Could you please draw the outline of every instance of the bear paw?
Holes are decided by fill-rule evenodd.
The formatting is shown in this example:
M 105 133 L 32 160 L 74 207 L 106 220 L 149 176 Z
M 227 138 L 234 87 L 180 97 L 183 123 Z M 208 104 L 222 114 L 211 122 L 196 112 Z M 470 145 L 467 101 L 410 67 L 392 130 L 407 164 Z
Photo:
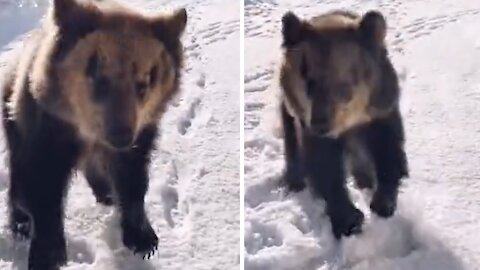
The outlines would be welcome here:
M 12 214 L 10 222 L 10 228 L 13 235 L 14 239 L 22 241 L 25 240 L 30 239 L 32 234 L 32 225 L 30 219 L 26 214 L 20 212 L 16 212 Z
M 11 225 L 11 228 L 14 239 L 21 241 L 27 240 L 30 239 L 31 235 L 31 223 L 28 221 L 25 222 L 17 223 Z
M 96 195 L 96 199 L 97 203 L 99 203 L 105 206 L 112 206 L 113 204 L 113 199 L 111 194 L 107 194 L 102 196 Z
M 291 167 L 285 170 L 282 177 L 281 182 L 281 186 L 283 186 L 286 188 L 287 192 L 299 192 L 303 191 L 306 187 L 306 185 L 304 181 L 304 176 L 301 170 L 298 166 L 291 166 Z
M 31 243 L 29 255 L 29 263 L 28 270 L 59 270 L 61 266 L 65 265 L 67 261 L 66 247 L 65 240 L 63 239 L 54 240 L 46 239 L 39 240 L 34 238 Z
M 380 193 L 382 192 L 376 192 L 373 197 L 370 207 L 372 211 L 373 212 L 379 216 L 385 218 L 391 217 L 394 213 L 396 209 L 396 202 L 397 204 L 396 196 Z
M 134 252 L 134 254 L 140 254 L 143 259 L 150 259 L 155 253 L 158 249 L 158 238 L 150 224 L 145 221 L 143 225 L 133 226 L 125 226 L 123 230 L 123 239 L 125 246 Z
M 362 227 L 364 220 L 364 214 L 358 209 L 352 206 L 350 211 L 341 215 L 335 215 L 331 216 L 332 229 L 334 234 L 335 238 L 339 239 L 343 236 L 348 236 L 346 237 L 353 235 L 362 233 Z

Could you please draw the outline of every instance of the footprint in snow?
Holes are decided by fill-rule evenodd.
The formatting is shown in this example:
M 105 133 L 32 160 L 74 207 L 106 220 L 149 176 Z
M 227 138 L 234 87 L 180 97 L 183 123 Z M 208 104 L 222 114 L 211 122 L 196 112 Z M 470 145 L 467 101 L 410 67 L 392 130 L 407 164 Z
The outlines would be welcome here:
M 180 119 L 180 120 L 177 125 L 178 132 L 182 135 L 186 135 L 186 134 L 191 126 L 194 119 L 195 119 L 196 115 L 201 103 L 201 99 L 199 98 L 195 98 L 190 104 L 188 109 Z

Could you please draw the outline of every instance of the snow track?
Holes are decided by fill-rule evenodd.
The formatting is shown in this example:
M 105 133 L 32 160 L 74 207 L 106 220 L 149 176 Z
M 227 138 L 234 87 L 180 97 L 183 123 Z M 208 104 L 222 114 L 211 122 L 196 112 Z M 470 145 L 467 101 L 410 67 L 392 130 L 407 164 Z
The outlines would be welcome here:
M 151 167 L 151 185 L 146 199 L 148 212 L 152 225 L 159 237 L 159 250 L 150 261 L 145 261 L 132 255 L 122 244 L 117 215 L 113 209 L 97 205 L 84 179 L 79 175 L 73 179 L 66 208 L 66 226 L 68 258 L 68 265 L 62 269 L 142 270 L 165 269 L 197 269 L 201 270 L 222 269 L 238 269 L 239 261 L 239 119 L 239 30 L 240 26 L 239 9 L 240 5 L 235 1 L 210 0 L 206 1 L 149 1 L 136 0 L 130 1 L 131 5 L 150 10 L 167 8 L 186 7 L 190 16 L 184 42 L 187 59 L 181 88 L 182 92 L 171 105 L 161 124 L 161 134 Z M 37 7 L 30 2 L 20 7 L 10 1 L 0 0 L 0 47 L 33 28 L 46 9 L 46 1 L 39 2 Z M 6 216 L 5 207 L 8 171 L 3 164 L 0 170 L 0 269 L 26 269 L 28 244 L 13 242 L 6 228 Z M 17 46 L 11 44 L 3 48 L 4 54 L 0 56 L 0 71 L 7 52 Z M 22 22 L 23 28 L 17 28 L 18 22 Z
M 480 221 L 480 188 L 478 162 L 480 158 L 480 127 L 478 123 L 480 98 L 480 36 L 478 30 L 480 19 L 480 3 L 476 1 L 439 1 L 427 0 L 405 1 L 326 1 L 250 0 L 245 3 L 245 162 L 245 265 L 247 270 L 347 270 L 388 270 L 392 269 L 411 270 L 465 270 L 480 269 L 479 233 Z M 324 212 L 323 201 L 312 199 L 308 192 L 285 196 L 277 186 L 283 166 L 283 145 L 278 137 L 277 100 L 278 87 L 276 73 L 280 55 L 280 17 L 289 9 L 306 18 L 338 7 L 363 12 L 370 9 L 378 9 L 386 16 L 389 27 L 387 42 L 403 88 L 402 111 L 405 121 L 411 178 L 405 180 L 400 197 L 398 212 L 392 219 L 382 220 L 371 215 L 368 209 L 369 196 L 350 187 L 352 199 L 367 215 L 364 233 L 356 237 L 346 238 L 339 242 L 334 240 L 330 230 L 330 223 Z

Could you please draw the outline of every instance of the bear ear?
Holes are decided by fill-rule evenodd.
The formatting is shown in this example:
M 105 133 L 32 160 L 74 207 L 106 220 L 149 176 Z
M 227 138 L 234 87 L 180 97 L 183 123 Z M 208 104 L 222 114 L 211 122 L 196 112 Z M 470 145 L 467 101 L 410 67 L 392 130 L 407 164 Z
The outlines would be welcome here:
M 362 36 L 369 42 L 376 44 L 382 44 L 386 36 L 386 27 L 387 29 L 386 21 L 382 14 L 377 11 L 368 11 L 362 18 L 359 27 Z
M 282 28 L 283 42 L 283 46 L 288 48 L 294 46 L 300 42 L 304 39 L 304 23 L 292 12 L 287 12 L 282 18 Z
M 179 39 L 185 30 L 187 23 L 187 17 L 188 17 L 186 9 L 182 8 L 177 10 L 172 14 L 167 16 L 163 15 L 158 17 L 154 19 L 153 25 L 154 31 L 157 35 L 166 39 Z
M 53 0 L 53 16 L 55 24 L 62 30 L 68 31 L 70 33 L 75 33 L 79 34 L 88 32 L 94 30 L 96 26 L 98 19 L 98 10 L 92 5 L 88 5 L 78 3 L 77 0 Z

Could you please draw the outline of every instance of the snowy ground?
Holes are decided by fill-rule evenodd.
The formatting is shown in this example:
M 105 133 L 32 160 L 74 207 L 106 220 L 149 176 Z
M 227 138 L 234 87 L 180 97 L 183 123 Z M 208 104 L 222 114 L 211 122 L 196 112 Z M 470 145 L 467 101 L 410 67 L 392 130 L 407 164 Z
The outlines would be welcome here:
M 246 0 L 245 15 L 245 196 L 245 264 L 247 270 L 347 270 L 411 270 L 465 270 L 480 269 L 480 233 L 480 171 L 478 167 L 480 156 L 480 126 L 478 122 L 480 112 L 480 2 L 464 0 L 367 1 L 351 0 L 330 1 L 326 0 Z M 277 92 L 276 75 L 280 50 L 280 18 L 286 10 L 293 10 L 299 15 L 308 17 L 335 8 L 348 8 L 361 12 L 372 8 L 381 10 L 388 19 L 388 44 L 396 67 L 400 74 L 403 89 L 402 110 L 406 125 L 407 149 L 412 177 L 404 182 L 398 212 L 393 218 L 385 221 L 369 216 L 362 235 L 345 239 L 339 243 L 333 240 L 321 201 L 314 201 L 307 192 L 296 195 L 284 196 L 277 186 L 283 165 L 283 147 L 280 139 L 274 135 L 277 124 L 274 119 Z M 368 197 L 351 188 L 354 202 L 368 214 Z
M 231 270 L 239 268 L 239 146 L 239 54 L 240 34 L 239 3 L 235 1 L 207 0 L 181 0 L 175 1 L 137 0 L 128 2 L 136 6 L 152 10 L 185 6 L 189 13 L 188 30 L 184 37 L 187 57 L 187 62 L 181 96 L 172 104 L 161 125 L 162 135 L 152 163 L 150 191 L 147 196 L 147 209 L 154 228 L 160 238 L 159 251 L 151 260 L 145 262 L 131 255 L 129 251 L 122 247 L 116 214 L 112 209 L 98 206 L 84 180 L 79 176 L 74 179 L 69 195 L 66 214 L 66 227 L 69 263 L 64 269 L 140 270 L 145 269 L 197 269 L 202 270 L 221 269 Z M 11 41 L 17 40 L 35 26 L 48 5 L 46 0 L 30 1 L 0 0 L 0 58 L 0 72 L 5 56 L 19 44 Z M 0 269 L 26 269 L 27 244 L 13 242 L 5 227 L 6 223 L 5 202 L 8 183 L 6 166 L 0 166 L 0 255 Z M 5 154 L 3 150 L 0 158 L 4 161 Z

